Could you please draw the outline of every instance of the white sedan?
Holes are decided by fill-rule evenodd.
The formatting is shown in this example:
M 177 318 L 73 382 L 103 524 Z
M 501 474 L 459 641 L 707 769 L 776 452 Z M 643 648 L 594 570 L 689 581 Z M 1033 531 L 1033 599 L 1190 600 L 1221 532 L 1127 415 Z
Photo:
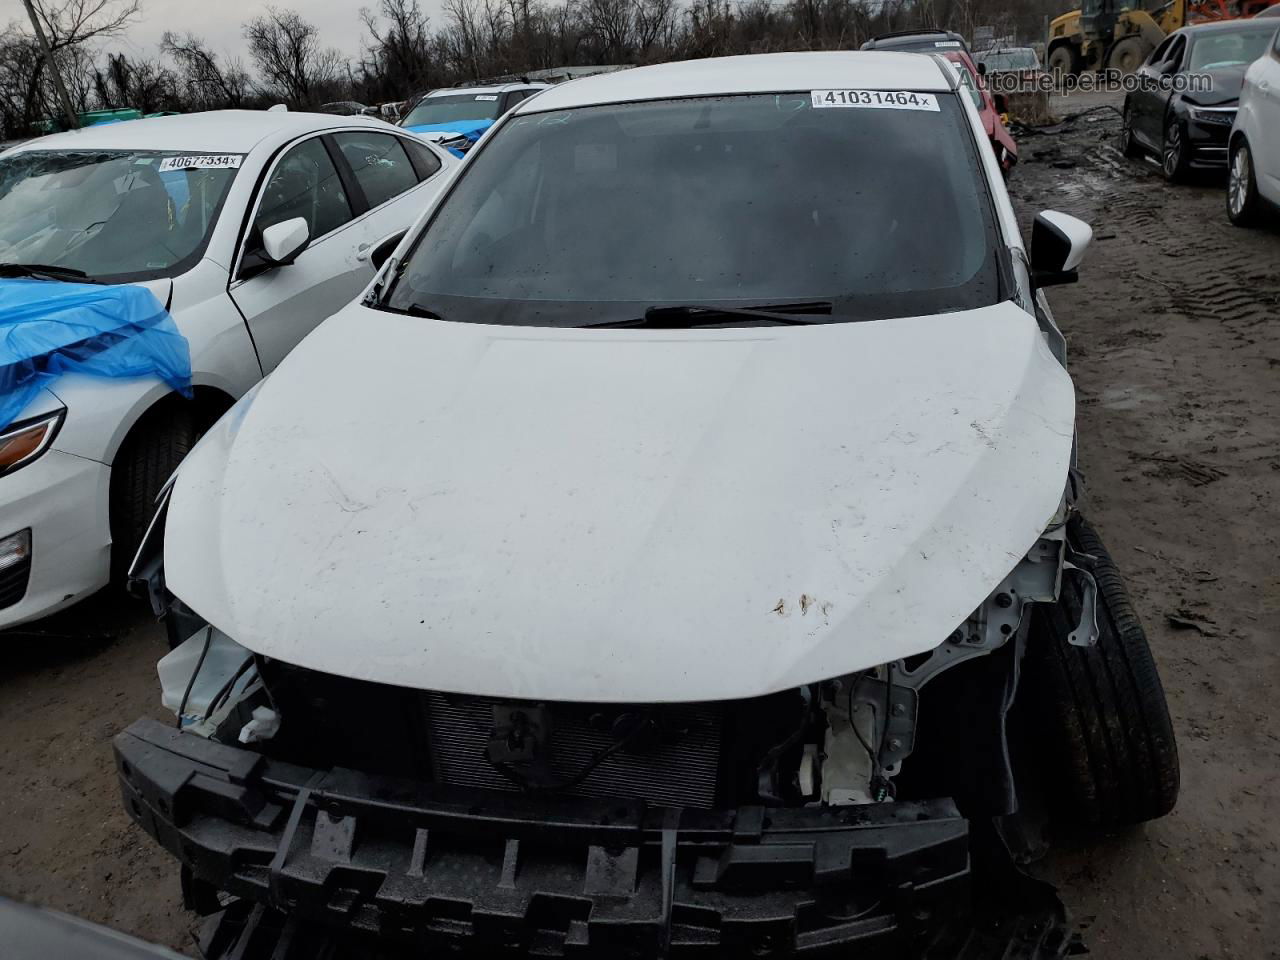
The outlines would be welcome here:
M 1227 208 L 1231 221 L 1240 226 L 1250 226 L 1259 222 L 1267 208 L 1280 208 L 1280 33 L 1276 34 L 1265 54 L 1250 65 L 1246 72 L 1235 122 L 1229 140 Z
M 193 399 L 184 398 L 159 377 L 108 378 L 71 372 L 49 379 L 24 409 L 0 423 L 0 628 L 52 613 L 102 587 L 126 567 L 152 513 L 154 497 L 201 431 L 274 367 L 317 324 L 359 294 L 420 212 L 441 188 L 458 161 L 447 153 L 378 120 L 295 113 L 230 111 L 120 123 L 52 136 L 22 144 L 0 155 L 0 276 L 47 281 L 52 291 L 66 282 L 144 285 L 169 312 L 189 346 Z

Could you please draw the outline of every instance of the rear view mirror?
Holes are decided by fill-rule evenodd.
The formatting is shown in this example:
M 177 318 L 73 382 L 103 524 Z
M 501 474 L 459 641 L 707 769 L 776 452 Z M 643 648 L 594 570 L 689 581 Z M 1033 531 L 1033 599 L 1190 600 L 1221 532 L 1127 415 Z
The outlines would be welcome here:
M 309 241 L 309 227 L 305 218 L 298 217 L 268 226 L 262 232 L 262 256 L 270 265 L 279 266 L 292 263 L 306 247 Z
M 1093 232 L 1091 226 L 1076 218 L 1058 211 L 1044 211 L 1036 216 L 1032 230 L 1031 263 L 1034 282 L 1039 287 L 1073 283 L 1078 280 L 1077 269 L 1092 240 Z

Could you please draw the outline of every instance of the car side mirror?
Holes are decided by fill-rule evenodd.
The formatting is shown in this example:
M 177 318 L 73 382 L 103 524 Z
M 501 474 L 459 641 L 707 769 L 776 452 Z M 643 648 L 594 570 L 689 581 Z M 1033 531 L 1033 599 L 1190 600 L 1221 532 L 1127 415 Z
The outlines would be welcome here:
M 271 225 L 263 230 L 261 236 L 262 256 L 271 266 L 282 266 L 292 263 L 306 247 L 309 241 L 309 226 L 305 218 L 297 217 Z
M 979 62 L 977 65 L 977 69 L 979 76 L 985 77 L 987 74 L 987 65 L 983 62 Z
M 1077 282 L 1079 265 L 1090 245 L 1093 237 L 1092 227 L 1080 220 L 1064 213 L 1048 210 L 1037 215 L 1032 228 L 1031 261 L 1033 280 L 1038 287 L 1052 286 Z

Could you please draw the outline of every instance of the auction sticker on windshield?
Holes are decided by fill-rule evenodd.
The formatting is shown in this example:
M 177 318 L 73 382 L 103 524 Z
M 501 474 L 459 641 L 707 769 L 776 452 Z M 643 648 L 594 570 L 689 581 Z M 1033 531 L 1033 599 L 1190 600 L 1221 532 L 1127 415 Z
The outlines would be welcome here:
M 917 110 L 939 112 L 936 96 L 932 94 L 903 91 L 858 90 L 811 90 L 812 106 L 816 108 L 859 108 L 882 109 Z
M 242 165 L 243 155 L 239 154 L 228 154 L 226 155 L 190 155 L 167 157 L 161 160 L 158 171 L 162 173 L 170 171 L 192 169 L 237 169 Z

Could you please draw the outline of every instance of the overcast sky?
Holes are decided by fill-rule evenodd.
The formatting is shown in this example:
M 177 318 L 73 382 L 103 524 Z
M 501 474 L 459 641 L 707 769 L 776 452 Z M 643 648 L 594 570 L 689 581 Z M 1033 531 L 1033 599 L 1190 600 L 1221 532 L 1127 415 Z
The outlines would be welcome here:
M 111 51 L 123 50 L 133 55 L 154 56 L 161 37 L 167 29 L 181 33 L 190 31 L 204 37 L 218 53 L 248 59 L 241 33 L 241 24 L 267 6 L 263 0 L 141 0 L 141 16 L 121 39 L 104 43 L 103 48 Z M 319 28 L 322 45 L 336 47 L 351 58 L 359 54 L 364 29 L 359 20 L 360 6 L 376 6 L 378 0 L 280 0 L 275 5 L 296 10 Z M 0 0 L 0 22 L 5 23 L 20 18 L 27 22 L 22 0 Z M 420 6 L 432 17 L 432 27 L 438 26 L 440 0 L 420 0 Z

